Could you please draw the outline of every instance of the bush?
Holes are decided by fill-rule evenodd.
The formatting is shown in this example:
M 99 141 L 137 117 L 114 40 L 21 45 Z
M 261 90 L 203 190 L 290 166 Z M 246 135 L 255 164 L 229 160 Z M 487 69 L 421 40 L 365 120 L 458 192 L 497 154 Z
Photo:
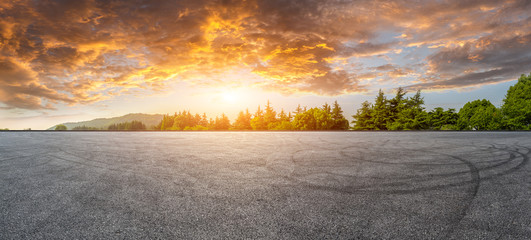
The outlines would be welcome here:
M 67 130 L 67 127 L 65 125 L 61 124 L 59 126 L 58 124 L 55 128 L 55 130 L 63 131 Z

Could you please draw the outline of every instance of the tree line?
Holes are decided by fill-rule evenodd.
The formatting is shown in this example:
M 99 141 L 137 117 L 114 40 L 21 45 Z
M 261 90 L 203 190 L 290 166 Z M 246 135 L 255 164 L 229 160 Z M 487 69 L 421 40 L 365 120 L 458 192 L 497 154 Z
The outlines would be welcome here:
M 108 126 L 107 130 L 116 131 L 120 130 L 133 131 L 146 130 L 146 128 L 145 124 L 140 121 L 132 120 L 134 121 L 128 122 L 119 123 L 115 124 L 112 124 Z
M 253 115 L 248 110 L 240 111 L 237 118 L 232 124 L 225 114 L 221 114 L 221 117 L 211 118 L 207 118 L 206 114 L 201 115 L 197 114 L 193 114 L 188 111 L 179 112 L 172 115 L 168 114 L 163 116 L 162 120 L 154 129 L 165 131 L 168 130 L 233 130 L 349 130 L 349 121 L 343 116 L 343 112 L 337 101 L 331 106 L 326 103 L 320 108 L 315 107 L 310 109 L 298 107 L 294 112 L 285 112 L 282 108 L 280 112 L 275 111 L 268 100 L 263 109 L 259 106 Z
M 365 101 L 353 116 L 354 120 L 352 129 L 357 130 L 531 130 L 531 74 L 527 76 L 522 75 L 516 84 L 510 87 L 500 108 L 496 108 L 491 102 L 485 99 L 472 101 L 467 103 L 457 112 L 451 108 L 445 110 L 441 107 L 437 107 L 428 112 L 425 110 L 424 101 L 419 90 L 414 96 L 405 98 L 406 91 L 402 88 L 398 88 L 395 97 L 388 99 L 381 90 L 380 90 L 373 103 Z
M 79 131 L 95 131 L 100 130 L 121 131 L 140 131 L 145 130 L 147 129 L 145 124 L 140 121 L 132 120 L 134 121 L 129 122 L 125 122 L 113 124 L 110 125 L 105 128 L 89 127 L 84 125 L 80 126 L 76 126 L 70 130 Z M 61 131 L 68 130 L 66 126 L 64 124 L 60 124 L 56 126 L 54 130 Z

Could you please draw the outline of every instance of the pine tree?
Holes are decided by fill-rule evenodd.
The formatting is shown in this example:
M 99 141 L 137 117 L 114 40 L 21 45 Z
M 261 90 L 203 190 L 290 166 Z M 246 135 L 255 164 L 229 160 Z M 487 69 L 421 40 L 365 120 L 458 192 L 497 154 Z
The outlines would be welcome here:
M 281 111 L 278 116 L 280 117 L 278 117 L 281 122 L 284 121 L 289 121 L 289 119 L 288 114 L 287 116 L 283 109 L 281 109 Z
M 213 124 L 215 125 L 214 129 L 217 130 L 229 130 L 230 126 L 230 121 L 227 116 L 223 113 L 222 114 L 220 118 L 216 117 L 215 123 Z
M 208 119 L 206 115 L 206 113 L 203 113 L 202 117 L 199 123 L 199 125 L 204 127 L 208 128 L 209 124 L 208 120 L 206 119 Z
M 296 115 L 299 114 L 303 112 L 303 110 L 300 105 L 299 103 L 295 111 L 293 112 L 295 116 Z
M 389 119 L 388 116 L 388 102 L 385 96 L 383 91 L 380 89 L 373 106 L 373 110 L 371 112 L 371 117 L 373 121 L 375 129 L 378 130 L 387 130 L 386 126 Z
M 343 116 L 343 112 L 341 108 L 337 102 L 337 100 L 336 100 L 331 111 L 329 111 L 331 115 L 332 119 L 334 123 L 331 129 L 334 130 L 347 130 L 349 127 L 349 123 L 347 119 Z
M 327 104 L 329 103 L 325 103 L 322 108 L 324 111 L 330 114 L 331 114 L 331 109 L 330 105 Z
M 264 115 L 264 123 L 267 127 L 267 129 L 274 126 L 275 125 L 277 121 L 276 117 L 276 113 L 270 104 L 270 103 L 269 99 L 265 108 Z
M 417 130 L 428 129 L 429 125 L 428 117 L 428 113 L 425 111 L 423 106 L 424 102 L 423 98 L 421 96 L 421 92 L 422 91 L 418 90 L 415 95 L 407 99 L 404 104 L 404 108 L 399 112 L 395 121 L 390 124 L 390 130 Z
M 245 113 L 242 111 L 240 111 L 238 116 L 234 123 L 234 124 L 233 128 L 236 130 L 252 130 L 251 121 L 251 115 L 248 110 L 247 108 L 245 112 Z
M 255 130 L 267 130 L 267 125 L 264 118 L 264 113 L 260 108 L 260 106 L 258 106 L 258 108 L 252 120 L 251 121 L 251 125 L 254 131 Z
M 362 104 L 361 108 L 358 109 L 356 114 L 352 116 L 354 119 L 352 122 L 354 126 L 353 127 L 354 130 L 375 130 L 374 121 L 373 123 L 372 114 L 373 108 L 370 102 L 366 101 L 365 100 Z
M 405 101 L 404 97 L 407 92 L 401 87 L 399 87 L 394 98 L 389 100 L 389 115 L 387 123 L 388 125 L 387 127 L 389 128 L 389 125 L 392 124 L 398 117 L 399 113 L 403 110 L 405 105 Z

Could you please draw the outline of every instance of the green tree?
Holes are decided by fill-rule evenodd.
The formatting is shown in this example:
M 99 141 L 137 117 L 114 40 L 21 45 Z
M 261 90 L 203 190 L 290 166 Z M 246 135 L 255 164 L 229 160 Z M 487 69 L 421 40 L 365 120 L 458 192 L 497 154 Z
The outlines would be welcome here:
M 146 130 L 146 128 L 145 124 L 140 121 L 139 121 L 133 120 L 135 121 L 119 123 L 115 124 L 112 124 L 107 127 L 108 130 L 124 130 L 129 131 Z
M 252 120 L 251 121 L 251 125 L 253 130 L 267 130 L 267 126 L 266 122 L 264 118 L 264 113 L 260 108 L 260 106 L 258 106 L 258 108 Z
M 240 111 L 238 116 L 233 125 L 233 129 L 236 130 L 252 130 L 251 121 L 251 117 L 252 117 L 247 108 L 245 112 L 245 113 L 242 111 Z
M 502 105 L 501 110 L 503 114 L 503 122 L 504 128 L 511 130 L 531 130 L 531 73 L 527 76 L 522 74 L 517 83 L 509 88 L 506 95 Z
M 180 130 L 178 131 L 185 130 L 197 129 L 202 130 L 209 127 L 209 123 L 207 117 L 204 112 L 202 116 L 198 114 L 193 114 L 189 111 L 184 111 L 176 113 L 172 116 L 168 114 L 163 115 L 163 119 L 161 121 L 158 125 L 154 126 L 154 130 Z
M 294 130 L 292 123 L 288 121 L 283 121 L 278 123 L 269 130 L 276 130 L 289 131 Z
M 174 116 L 173 124 L 171 128 L 171 130 L 182 130 L 187 126 L 186 121 L 186 116 L 185 112 L 180 112 Z
M 404 107 L 398 113 L 396 120 L 389 124 L 389 130 L 418 130 L 427 129 L 429 125 L 428 115 L 423 106 L 424 102 L 423 97 L 422 98 L 420 89 L 415 95 L 411 97 L 406 99 L 404 103 Z
M 198 125 L 202 126 L 206 128 L 208 128 L 209 123 L 208 120 L 206 113 L 203 113 L 203 114 L 200 121 L 199 120 Z
M 215 120 L 211 118 L 209 120 L 207 128 L 210 130 L 217 130 L 216 127 L 216 122 L 220 120 L 218 119 L 220 118 L 216 117 L 216 120 Z
M 163 115 L 163 118 L 159 124 L 160 125 L 156 127 L 157 129 L 162 131 L 166 130 L 166 120 L 165 122 L 166 115 Z
M 325 111 L 325 110 L 317 108 L 311 108 L 304 112 L 297 114 L 294 118 L 292 125 L 295 130 L 330 130 L 334 123 L 334 122 L 330 114 Z
M 291 121 L 291 113 L 287 114 L 285 113 L 284 109 L 281 109 L 281 111 L 278 115 L 278 120 L 282 122 L 287 121 Z
M 197 125 L 193 127 L 186 126 L 188 127 L 184 127 L 186 128 L 182 130 L 186 131 L 204 131 L 208 130 L 208 128 L 204 126 L 200 125 Z
M 174 120 L 177 115 L 177 113 L 175 113 L 174 116 L 172 116 L 168 114 L 163 115 L 163 119 L 161 121 L 157 126 L 157 129 L 159 129 L 163 131 L 167 130 L 171 130 L 174 124 Z
M 268 125 L 268 129 L 271 130 L 293 130 L 293 127 L 291 123 L 291 113 L 286 114 L 284 110 L 282 108 L 280 113 L 279 113 L 275 123 L 269 123 Z
M 274 128 L 274 127 L 278 121 L 278 120 L 276 117 L 276 112 L 271 106 L 269 100 L 268 100 L 266 105 L 265 107 L 264 114 L 263 119 L 264 117 L 264 123 L 267 127 L 267 129 L 269 129 Z
M 215 126 L 214 130 L 229 130 L 230 126 L 231 126 L 229 118 L 223 113 L 222 114 L 220 118 L 216 117 Z
M 343 112 L 339 104 L 335 101 L 331 110 L 330 109 L 329 111 L 330 107 L 328 107 L 328 111 L 331 115 L 331 117 L 333 121 L 334 122 L 332 127 L 330 128 L 333 130 L 348 130 L 349 126 L 349 121 L 344 117 Z
M 317 125 L 316 120 L 313 115 L 314 115 L 313 112 L 316 111 L 320 111 L 319 109 L 315 108 L 311 108 L 311 109 L 307 111 L 301 112 L 295 115 L 293 122 L 293 126 L 295 130 L 317 130 Z
M 81 126 L 77 126 L 73 128 L 72 129 L 72 130 L 83 131 L 90 131 L 99 130 L 98 128 L 94 127 L 90 127 L 83 125 Z
M 391 124 L 399 118 L 399 113 L 403 110 L 405 105 L 405 101 L 404 97 L 407 92 L 401 87 L 400 86 L 397 90 L 395 97 L 389 100 L 388 102 L 389 106 L 388 113 L 388 118 L 387 125 Z
M 335 122 L 328 110 L 329 109 L 318 109 L 314 111 L 313 112 L 313 116 L 316 120 L 316 124 L 317 126 L 316 130 L 331 130 L 335 123 Z
M 192 125 L 198 126 L 196 125 L 201 125 L 202 118 L 201 115 L 200 115 L 196 113 L 194 117 L 194 124 Z
M 304 112 L 300 105 L 299 103 L 296 109 L 293 113 L 295 115 L 299 114 Z
M 125 130 L 134 130 L 132 131 L 146 130 L 146 128 L 145 124 L 140 121 L 137 121 L 135 120 L 130 123 L 130 128 Z
M 60 124 L 56 126 L 55 129 L 56 130 L 63 131 L 67 130 L 67 127 L 65 125 L 61 124 Z
M 376 130 L 387 130 L 387 126 L 386 126 L 389 119 L 388 108 L 388 102 L 385 96 L 383 91 L 380 89 L 378 94 L 375 100 L 372 111 L 371 112 L 371 116 L 374 126 Z
M 429 128 L 433 130 L 453 130 L 457 128 L 455 126 L 459 117 L 458 113 L 455 112 L 455 109 L 451 108 L 447 109 L 449 110 L 444 111 L 444 109 L 440 107 L 435 107 L 432 111 L 428 112 L 428 116 Z
M 322 109 L 323 110 L 328 113 L 331 114 L 332 110 L 330 105 L 328 103 L 324 103 L 326 104 L 323 104 Z
M 355 119 L 352 121 L 353 125 L 353 130 L 375 130 L 374 122 L 372 118 L 373 113 L 372 115 L 373 108 L 370 102 L 366 101 L 365 100 L 362 104 L 361 108 L 358 109 L 356 113 L 352 117 Z
M 501 113 L 489 100 L 484 99 L 482 100 L 477 100 L 467 103 L 460 109 L 459 113 L 459 117 L 457 121 L 457 128 L 460 130 L 497 130 L 501 129 L 501 122 L 502 118 Z

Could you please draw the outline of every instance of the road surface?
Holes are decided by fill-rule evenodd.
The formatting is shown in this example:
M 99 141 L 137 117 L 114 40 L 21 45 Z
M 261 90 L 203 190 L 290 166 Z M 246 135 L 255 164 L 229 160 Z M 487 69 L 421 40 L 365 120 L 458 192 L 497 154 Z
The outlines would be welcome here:
M 0 239 L 40 238 L 81 239 L 107 238 L 114 239 L 212 239 L 325 239 L 531 239 L 531 132 L 0 132 Z

